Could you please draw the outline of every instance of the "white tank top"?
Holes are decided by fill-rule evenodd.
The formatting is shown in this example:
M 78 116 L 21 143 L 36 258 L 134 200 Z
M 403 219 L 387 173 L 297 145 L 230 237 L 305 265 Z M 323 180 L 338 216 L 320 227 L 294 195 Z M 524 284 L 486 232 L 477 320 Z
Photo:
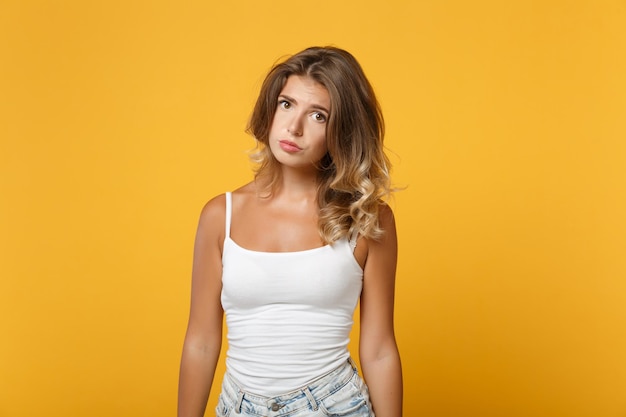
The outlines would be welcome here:
M 230 238 L 231 208 L 231 194 L 226 192 L 226 233 L 222 257 L 223 268 L 221 302 L 225 312 L 228 331 L 227 371 L 249 392 L 269 396 L 274 396 L 294 390 L 341 365 L 350 357 L 347 347 L 353 322 L 353 315 L 362 287 L 363 270 L 352 254 L 356 239 L 340 239 L 332 245 L 295 252 L 260 252 L 242 248 Z

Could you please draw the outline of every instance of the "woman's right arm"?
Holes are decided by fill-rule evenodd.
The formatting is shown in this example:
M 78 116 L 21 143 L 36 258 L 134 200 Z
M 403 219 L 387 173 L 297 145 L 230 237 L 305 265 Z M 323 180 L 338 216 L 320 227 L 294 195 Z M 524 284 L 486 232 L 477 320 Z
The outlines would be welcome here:
M 190 316 L 184 343 L 180 369 L 178 396 L 178 417 L 203 417 L 210 392 L 221 347 L 223 314 L 220 300 L 222 269 L 221 253 L 224 239 L 225 209 L 225 199 L 222 195 L 213 199 L 206 204 L 201 213 L 195 240 L 192 275 Z

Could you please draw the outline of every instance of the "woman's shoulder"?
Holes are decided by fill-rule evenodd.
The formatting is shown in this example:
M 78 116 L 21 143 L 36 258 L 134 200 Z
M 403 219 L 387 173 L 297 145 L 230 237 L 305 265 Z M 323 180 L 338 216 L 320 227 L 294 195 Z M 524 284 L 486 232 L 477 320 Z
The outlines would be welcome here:
M 379 221 L 383 227 L 390 224 L 390 223 L 395 224 L 395 219 L 394 215 L 393 210 L 390 205 L 386 202 L 380 202 L 378 209 L 378 217 Z
M 220 212 L 224 212 L 225 209 L 226 193 L 222 193 L 213 197 L 208 201 L 204 205 L 201 212 L 201 217 L 212 217 L 219 214 Z
M 253 181 L 252 181 L 238 188 L 233 191 L 232 192 L 233 195 L 242 196 L 256 195 L 257 191 L 257 184 Z
M 225 212 L 226 212 L 225 208 L 226 194 L 222 193 L 212 198 L 204 204 L 200 213 L 198 227 L 198 234 L 212 239 L 214 238 L 221 239 L 223 227 L 226 217 Z
M 236 210 L 243 206 L 247 206 L 254 203 L 258 194 L 258 187 L 256 183 L 252 181 L 232 191 L 232 197 L 233 210 Z
M 204 207 L 202 208 L 201 217 L 208 217 L 212 218 L 219 217 L 224 217 L 226 206 L 226 196 L 228 192 L 224 192 L 213 197 L 205 203 Z M 250 182 L 236 189 L 230 193 L 237 196 L 237 199 L 245 198 L 246 196 L 255 194 L 255 187 L 253 182 Z

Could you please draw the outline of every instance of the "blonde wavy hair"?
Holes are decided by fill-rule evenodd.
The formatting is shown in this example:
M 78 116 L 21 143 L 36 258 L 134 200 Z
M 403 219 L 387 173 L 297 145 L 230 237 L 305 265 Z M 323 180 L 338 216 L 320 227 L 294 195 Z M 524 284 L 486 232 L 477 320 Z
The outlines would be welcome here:
M 246 130 L 257 140 L 257 150 L 250 157 L 256 163 L 255 180 L 263 179 L 263 192 L 269 196 L 275 190 L 281 175 L 280 165 L 271 152 L 269 145 L 269 134 L 278 102 L 278 97 L 289 76 L 293 75 L 309 77 L 326 88 L 330 96 L 331 108 L 326 130 L 328 152 L 319 163 L 318 192 L 319 217 L 318 228 L 323 242 L 330 243 L 357 233 L 367 238 L 378 239 L 383 233 L 378 221 L 381 205 L 391 192 L 390 177 L 390 163 L 383 150 L 384 120 L 372 87 L 356 59 L 347 51 L 334 47 L 310 47 L 275 65 L 266 76 Z

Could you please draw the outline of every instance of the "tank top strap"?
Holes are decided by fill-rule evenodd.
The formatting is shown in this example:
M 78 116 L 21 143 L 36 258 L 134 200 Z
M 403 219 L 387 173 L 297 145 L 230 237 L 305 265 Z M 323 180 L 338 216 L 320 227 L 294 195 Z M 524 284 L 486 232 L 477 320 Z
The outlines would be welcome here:
M 231 192 L 226 192 L 225 195 L 226 199 L 225 226 L 225 238 L 231 237 L 230 236 L 230 231 L 232 212 L 232 196 Z
M 353 253 L 355 250 L 357 245 L 357 241 L 358 237 L 359 234 L 357 230 L 353 230 L 350 234 L 349 239 L 349 244 L 352 251 Z

